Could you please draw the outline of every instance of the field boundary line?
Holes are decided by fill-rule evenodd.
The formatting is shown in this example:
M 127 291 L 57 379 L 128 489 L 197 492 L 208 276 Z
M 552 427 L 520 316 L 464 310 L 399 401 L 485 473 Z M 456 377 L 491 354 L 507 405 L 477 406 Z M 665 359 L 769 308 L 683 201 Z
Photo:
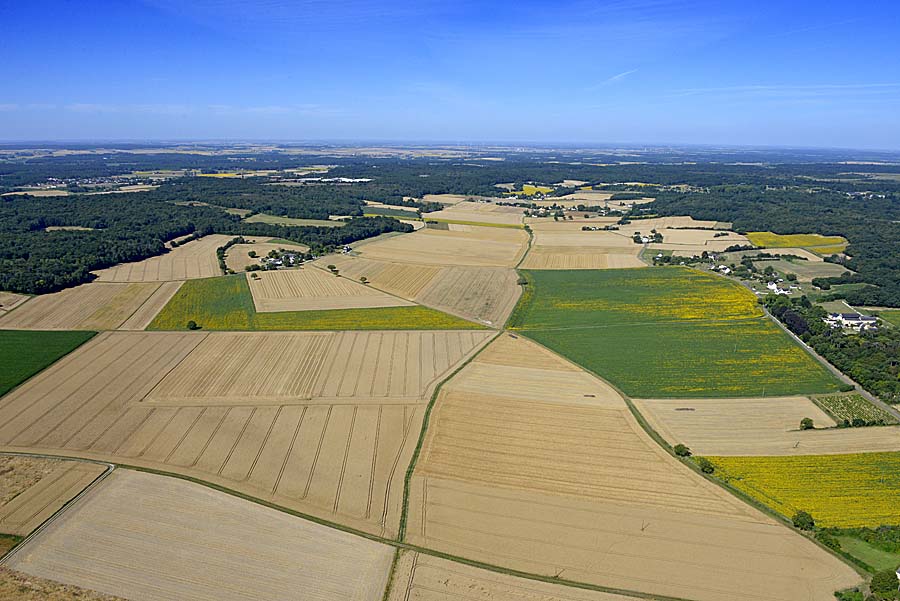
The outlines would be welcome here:
M 109 474 L 114 469 L 123 469 L 175 478 L 196 484 L 305 520 L 401 550 L 407 550 L 488 571 L 533 581 L 537 581 L 579 589 L 616 594 L 633 598 L 654 601 L 693 601 L 685 598 L 674 597 L 624 589 L 620 589 L 516 570 L 462 557 L 395 539 L 381 536 L 336 522 L 282 506 L 272 502 L 217 484 L 183 474 L 122 463 L 112 463 L 62 455 L 8 451 L 0 451 L 2 455 L 30 456 L 54 459 L 65 459 L 106 465 L 110 467 Z M 0 560 L 0 564 L 13 553 L 11 551 Z M 23 539 L 14 549 L 19 549 L 27 539 Z
M 612 383 L 593 371 L 563 356 L 526 335 L 522 336 L 567 362 L 592 375 L 610 386 L 619 393 L 632 415 L 647 435 L 672 457 L 690 469 L 696 474 L 734 496 L 738 499 L 777 521 L 794 533 L 811 541 L 825 551 L 838 558 L 865 578 L 869 574 L 839 553 L 826 546 L 813 535 L 808 535 L 794 528 L 792 520 L 760 502 L 726 482 L 710 474 L 705 474 L 693 460 L 675 455 L 674 448 L 653 428 L 636 407 L 629 396 Z
M 61 507 L 6 553 L 0 557 L 0 565 L 3 565 L 28 543 L 42 532 L 55 520 L 107 477 L 116 469 L 116 465 L 108 462 L 79 458 L 67 458 L 63 459 L 78 462 L 106 466 L 105 470 L 95 478 L 76 495 L 65 503 Z M 34 453 L 0 452 L 0 456 L 21 456 L 48 459 L 62 459 L 58 456 Z
M 162 281 L 158 282 L 147 282 L 152 284 L 156 284 L 156 286 L 142 303 L 140 303 L 138 307 L 122 320 L 113 330 L 118 331 L 123 325 L 143 308 L 151 299 L 162 286 L 165 282 Z

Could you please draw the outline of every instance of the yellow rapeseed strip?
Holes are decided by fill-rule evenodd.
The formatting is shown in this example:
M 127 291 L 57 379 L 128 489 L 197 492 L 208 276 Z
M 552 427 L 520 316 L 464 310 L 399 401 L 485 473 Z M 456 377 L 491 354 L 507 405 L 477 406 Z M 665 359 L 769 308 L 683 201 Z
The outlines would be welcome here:
M 841 252 L 847 245 L 847 240 L 841 236 L 825 236 L 817 234 L 793 234 L 783 235 L 770 232 L 748 232 L 747 237 L 753 245 L 765 248 L 794 248 L 823 247 L 829 249 L 838 249 L 831 252 Z
M 900 452 L 879 453 L 769 457 L 709 457 L 717 469 L 717 474 L 731 485 L 785 516 L 790 518 L 799 509 L 811 514 L 820 527 L 854 527 L 888 525 L 900 525 Z

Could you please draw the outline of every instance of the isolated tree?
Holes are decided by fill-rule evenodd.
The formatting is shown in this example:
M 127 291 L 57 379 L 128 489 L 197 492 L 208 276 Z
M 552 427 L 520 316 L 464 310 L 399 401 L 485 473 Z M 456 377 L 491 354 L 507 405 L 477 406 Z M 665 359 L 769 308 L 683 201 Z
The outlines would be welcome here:
M 368 280 L 366 276 L 361 276 L 359 279 L 362 284 L 367 284 L 368 282 Z
M 799 510 L 794 515 L 792 519 L 794 526 L 800 530 L 809 531 L 813 530 L 815 527 L 815 523 L 813 517 L 806 511 Z M 895 580 L 896 582 L 896 575 Z
M 683 444 L 678 443 L 674 446 L 673 450 L 676 456 L 681 457 L 687 457 L 691 456 L 692 452 L 688 447 Z
M 252 258 L 256 258 L 258 256 L 256 251 L 252 250 L 248 252 L 248 257 Z
M 712 474 L 715 470 L 715 466 L 709 460 L 704 457 L 699 457 L 701 458 L 697 458 L 697 464 L 701 471 L 706 474 Z
M 810 418 L 806 417 L 801 420 L 800 425 L 800 430 L 809 430 L 814 428 L 814 421 Z
M 189 320 L 186 325 L 187 329 L 192 330 L 196 330 L 200 329 L 200 326 L 193 320 Z
M 327 267 L 330 271 L 334 271 L 336 270 L 336 266 L 334 264 L 331 264 L 327 265 Z

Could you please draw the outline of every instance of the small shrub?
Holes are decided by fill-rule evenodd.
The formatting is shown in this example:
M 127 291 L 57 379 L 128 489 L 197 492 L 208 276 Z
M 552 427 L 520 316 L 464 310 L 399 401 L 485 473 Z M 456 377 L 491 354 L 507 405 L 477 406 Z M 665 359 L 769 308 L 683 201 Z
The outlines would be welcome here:
M 187 329 L 192 330 L 196 330 L 200 329 L 200 326 L 193 320 L 189 320 L 186 325 Z
M 808 512 L 800 510 L 795 513 L 792 519 L 793 525 L 800 530 L 811 531 L 815 529 L 815 523 L 813 517 Z
M 855 388 L 853 385 L 845 383 L 841 383 L 839 387 L 839 391 L 842 392 L 849 392 L 855 390 Z
M 690 449 L 683 444 L 678 443 L 680 444 L 676 444 L 673 450 L 676 456 L 681 457 L 690 457 L 692 453 Z
M 704 457 L 699 457 L 696 461 L 698 466 L 703 473 L 708 474 L 712 474 L 715 470 L 715 466 L 709 460 Z

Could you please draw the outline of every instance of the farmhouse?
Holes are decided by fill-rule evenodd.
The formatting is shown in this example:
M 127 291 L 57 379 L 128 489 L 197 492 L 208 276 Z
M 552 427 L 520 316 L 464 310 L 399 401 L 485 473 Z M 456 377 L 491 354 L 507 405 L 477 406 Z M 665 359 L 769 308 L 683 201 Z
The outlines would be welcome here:
M 872 316 L 864 316 L 858 313 L 833 313 L 823 320 L 833 327 L 838 327 L 849 328 L 861 331 L 871 329 L 877 329 L 877 318 Z

